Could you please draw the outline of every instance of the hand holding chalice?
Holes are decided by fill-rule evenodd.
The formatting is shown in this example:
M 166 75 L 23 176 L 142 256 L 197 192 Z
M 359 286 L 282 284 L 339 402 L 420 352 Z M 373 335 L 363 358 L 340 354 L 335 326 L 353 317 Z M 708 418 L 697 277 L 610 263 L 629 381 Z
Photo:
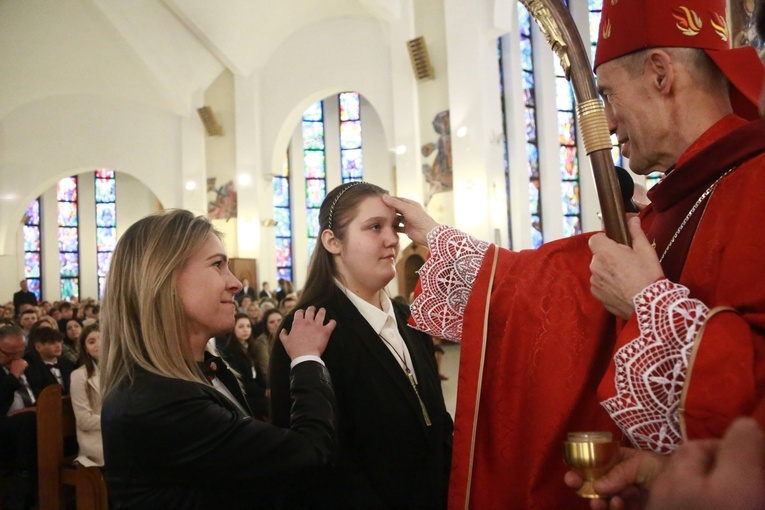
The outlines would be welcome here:
M 568 441 L 564 442 L 564 457 L 566 464 L 583 477 L 584 483 L 577 493 L 580 497 L 593 499 L 600 497 L 593 487 L 593 481 L 604 475 L 617 461 L 619 448 L 619 444 L 613 440 L 611 432 L 573 432 L 568 434 Z

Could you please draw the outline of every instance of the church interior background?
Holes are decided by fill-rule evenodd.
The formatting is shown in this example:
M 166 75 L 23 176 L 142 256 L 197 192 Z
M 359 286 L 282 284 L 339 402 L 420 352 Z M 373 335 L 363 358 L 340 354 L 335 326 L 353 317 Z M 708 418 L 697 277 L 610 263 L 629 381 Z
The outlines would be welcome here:
M 240 274 L 258 287 L 260 281 L 290 280 L 300 289 L 316 239 L 318 208 L 327 191 L 343 182 L 362 179 L 426 204 L 435 219 L 511 249 L 524 249 L 577 233 L 601 228 L 591 170 L 578 135 L 571 89 L 550 49 L 521 3 L 509 0 L 283 0 L 279 2 L 183 0 L 0 0 L 0 287 L 8 300 L 23 277 L 40 297 L 50 301 L 100 296 L 115 241 L 135 220 L 162 208 L 187 208 L 212 217 Z M 595 49 L 601 0 L 569 0 L 567 5 L 586 43 Z M 402 239 L 399 278 L 390 284 L 391 296 L 410 291 L 425 250 Z M 732 0 L 730 31 L 734 45 L 759 44 L 749 23 L 754 0 Z M 407 42 L 422 36 L 432 72 L 422 81 L 415 76 Z M 659 176 L 633 177 L 649 188 Z M 619 165 L 627 167 L 615 146 L 612 154 Z

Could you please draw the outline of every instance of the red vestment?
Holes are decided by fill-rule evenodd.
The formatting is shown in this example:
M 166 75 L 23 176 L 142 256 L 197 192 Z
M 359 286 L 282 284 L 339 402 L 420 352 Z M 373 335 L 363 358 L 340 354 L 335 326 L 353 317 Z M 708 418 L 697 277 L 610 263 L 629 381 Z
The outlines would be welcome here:
M 563 484 L 562 443 L 569 431 L 608 430 L 620 437 L 619 429 L 599 401 L 616 395 L 614 353 L 641 335 L 635 314 L 623 328 L 589 292 L 591 253 L 587 245 L 588 234 L 549 243 L 534 251 L 513 252 L 488 246 L 470 291 L 462 320 L 462 344 L 449 508 L 462 509 L 469 493 L 470 507 L 481 510 L 499 508 L 559 509 L 588 508 L 588 504 Z M 765 236 L 759 235 L 758 223 L 765 220 L 765 155 L 756 156 L 765 150 L 765 121 L 744 124 L 730 116 L 711 128 L 684 155 L 673 172 L 653 191 L 654 207 L 642 214 L 643 227 L 661 254 L 694 203 L 713 182 L 732 167 L 737 166 L 703 202 L 669 250 L 663 266 L 669 278 L 673 271 L 680 270 L 679 283 L 691 290 L 689 295 L 710 308 L 729 306 L 738 313 L 719 313 L 707 322 L 695 358 L 682 412 L 689 437 L 719 436 L 736 415 L 752 413 L 765 425 L 765 408 L 756 407 L 764 391 L 765 274 L 756 265 L 765 258 Z M 436 301 L 423 294 L 412 306 L 413 320 L 439 311 L 438 320 L 447 324 L 451 318 Z M 470 267 L 432 262 L 439 284 L 470 272 Z M 482 342 L 488 291 L 497 249 L 496 271 L 489 298 L 486 343 Z M 660 338 L 666 331 L 653 332 Z

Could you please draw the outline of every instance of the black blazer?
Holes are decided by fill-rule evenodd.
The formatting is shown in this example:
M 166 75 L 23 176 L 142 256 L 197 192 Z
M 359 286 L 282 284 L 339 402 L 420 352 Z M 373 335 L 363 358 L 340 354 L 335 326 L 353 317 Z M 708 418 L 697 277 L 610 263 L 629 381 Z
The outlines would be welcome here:
M 445 408 L 431 337 L 406 326 L 409 308 L 393 301 L 398 328 L 410 352 L 418 382 L 419 390 L 432 422 L 430 428 L 426 425 L 420 405 L 409 380 L 394 356 L 348 298 L 339 289 L 325 301 L 315 306 L 327 308 L 327 320 L 336 319 L 337 325 L 322 357 L 332 377 L 338 404 L 339 449 L 333 466 L 315 470 L 308 479 L 296 479 L 293 506 L 297 508 L 347 508 L 436 509 L 445 508 L 451 457 L 453 422 Z M 273 423 L 281 427 L 287 424 L 291 402 L 288 382 L 289 360 L 281 343 L 276 341 L 271 355 L 271 388 Z M 292 314 L 285 321 L 286 328 L 291 325 Z
M 329 376 L 325 368 L 315 362 L 303 362 L 291 371 L 291 387 L 295 404 L 292 410 L 290 430 L 284 430 L 243 415 L 231 401 L 210 385 L 164 377 L 137 368 L 133 383 L 126 381 L 105 396 L 102 411 L 102 431 L 105 461 L 105 475 L 112 509 L 220 509 L 279 508 L 283 489 L 280 476 L 326 463 L 336 444 L 334 420 L 335 401 Z
M 0 416 L 6 416 L 14 400 L 16 390 L 20 388 L 21 384 L 18 378 L 7 372 L 4 368 L 0 368 Z
M 40 357 L 36 351 L 28 353 L 25 357 L 29 365 L 25 372 L 29 384 L 36 398 L 38 398 L 42 390 L 46 387 L 52 384 L 58 384 L 58 381 Z M 63 393 L 68 395 L 70 384 L 71 374 L 76 367 L 74 363 L 62 356 L 58 360 L 63 382 Z

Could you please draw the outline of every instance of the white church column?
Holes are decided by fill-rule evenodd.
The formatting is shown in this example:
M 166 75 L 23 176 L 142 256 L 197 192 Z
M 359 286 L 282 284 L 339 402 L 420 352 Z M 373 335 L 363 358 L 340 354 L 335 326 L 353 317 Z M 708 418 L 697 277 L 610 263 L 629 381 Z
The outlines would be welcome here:
M 479 238 L 498 242 L 504 246 L 507 242 L 507 223 L 506 214 L 495 217 L 492 212 L 506 209 L 504 191 L 505 183 L 501 139 L 502 129 L 497 52 L 497 36 L 502 33 L 487 25 L 487 20 L 492 20 L 493 2 L 489 0 L 466 2 L 462 0 L 445 0 L 446 47 L 448 58 L 448 72 L 453 164 L 455 222 L 457 227 Z
M 272 217 L 273 202 L 271 196 L 272 185 L 269 172 L 263 172 L 258 163 L 261 159 L 261 150 L 258 121 L 260 110 L 258 88 L 260 82 L 258 72 L 249 77 L 234 75 L 234 101 L 236 185 L 238 202 L 237 223 L 237 258 L 256 258 L 259 279 L 264 280 L 275 274 L 274 243 L 273 229 L 262 227 L 262 219 Z M 259 288 L 259 282 L 250 282 L 255 288 Z

